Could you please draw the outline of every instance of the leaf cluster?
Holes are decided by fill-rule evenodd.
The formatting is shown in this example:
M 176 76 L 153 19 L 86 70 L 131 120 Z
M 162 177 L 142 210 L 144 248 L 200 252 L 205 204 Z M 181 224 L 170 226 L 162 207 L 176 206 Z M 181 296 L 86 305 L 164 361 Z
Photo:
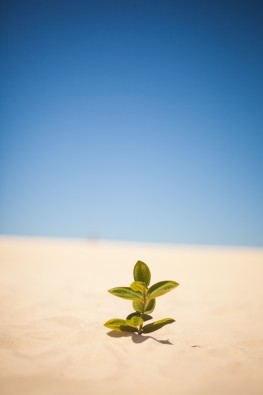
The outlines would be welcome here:
M 150 333 L 159 329 L 168 324 L 175 322 L 175 320 L 171 318 L 166 318 L 144 325 L 144 322 L 152 319 L 151 313 L 153 312 L 156 306 L 156 298 L 161 296 L 174 289 L 179 285 L 177 282 L 168 280 L 159 282 L 149 287 L 151 279 L 151 275 L 149 267 L 143 261 L 137 261 L 134 267 L 133 273 L 134 281 L 130 285 L 130 287 L 116 287 L 109 290 L 108 292 L 118 297 L 132 301 L 134 312 L 130 314 L 124 319 L 114 318 L 107 321 L 104 325 L 108 328 L 116 331 L 133 332 L 140 334 L 145 333 Z

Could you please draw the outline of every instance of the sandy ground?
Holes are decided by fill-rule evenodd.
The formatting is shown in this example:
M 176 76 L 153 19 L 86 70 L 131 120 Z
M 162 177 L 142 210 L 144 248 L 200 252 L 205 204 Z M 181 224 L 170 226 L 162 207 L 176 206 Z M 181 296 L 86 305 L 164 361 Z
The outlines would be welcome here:
M 1 237 L 0 242 L 1 263 L 0 268 L 0 395 L 69 395 L 142 394 L 213 395 L 263 395 L 263 250 L 249 249 L 174 246 L 63 240 L 53 240 Z M 104 327 L 103 322 L 114 317 L 125 318 L 132 310 L 130 301 L 117 298 L 107 293 L 107 289 L 117 286 L 127 286 L 131 283 L 133 266 L 138 259 L 145 261 L 151 268 L 153 282 L 170 279 L 181 283 L 180 287 L 157 299 L 157 307 L 153 314 L 155 319 L 173 317 L 177 322 L 147 336 L 126 335 L 118 336 Z

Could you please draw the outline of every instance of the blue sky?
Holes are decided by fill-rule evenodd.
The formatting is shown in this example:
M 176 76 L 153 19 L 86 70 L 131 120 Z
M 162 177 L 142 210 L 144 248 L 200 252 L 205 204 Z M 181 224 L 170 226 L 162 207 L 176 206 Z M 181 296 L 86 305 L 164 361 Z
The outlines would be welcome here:
M 263 4 L 259 1 L 55 1 L 23 1 L 3 0 L 1 4 L 1 65 L 0 230 L 1 234 L 67 237 L 98 237 L 104 239 L 176 243 L 263 246 L 263 186 L 262 169 L 263 117 Z

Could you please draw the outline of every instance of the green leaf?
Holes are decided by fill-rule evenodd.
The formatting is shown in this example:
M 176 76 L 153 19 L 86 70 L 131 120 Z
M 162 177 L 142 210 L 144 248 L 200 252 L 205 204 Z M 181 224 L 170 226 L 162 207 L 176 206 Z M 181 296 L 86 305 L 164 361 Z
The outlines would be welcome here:
M 155 322 L 145 325 L 142 329 L 142 333 L 150 333 L 155 331 L 159 329 L 168 324 L 175 322 L 175 320 L 171 318 L 164 318 L 166 319 L 159 320 Z
M 121 331 L 120 327 L 123 325 L 126 325 L 126 320 L 115 318 L 109 320 L 103 325 L 106 327 L 113 330 L 120 331 Z
M 138 281 L 136 281 L 131 284 L 130 285 L 131 289 L 135 291 L 141 291 L 139 292 L 144 293 L 147 289 L 147 288 L 144 282 Z
M 121 331 L 124 332 L 138 332 L 138 329 L 134 327 L 130 326 L 126 324 L 127 325 L 122 325 L 120 328 Z
M 137 328 L 138 327 L 144 322 L 142 318 L 137 316 L 133 316 L 131 319 L 127 319 L 126 322 L 127 325 Z
M 137 312 L 132 312 L 134 313 L 130 313 L 126 318 L 126 320 L 128 320 L 135 316 L 140 317 L 141 317 L 141 313 Z
M 152 316 L 147 314 L 144 314 L 140 317 L 142 318 L 144 322 L 152 319 L 153 317 Z
M 109 320 L 103 325 L 106 327 L 113 330 L 121 332 L 136 332 L 137 330 L 137 328 L 132 326 L 127 325 L 127 321 L 122 319 L 114 318 Z
M 132 312 L 134 313 L 130 313 L 126 318 L 126 320 L 128 320 L 135 316 L 139 317 L 142 315 L 138 312 Z
M 155 299 L 151 299 L 151 300 L 147 302 L 144 309 L 144 313 L 150 313 L 154 310 L 156 302 L 155 303 Z M 134 300 L 133 303 L 133 307 L 135 311 L 142 313 L 143 309 L 143 302 L 140 300 Z
M 158 297 L 170 291 L 179 285 L 179 284 L 173 281 L 161 281 L 151 286 L 148 290 L 147 294 L 147 298 L 151 299 L 154 298 Z
M 156 300 L 154 299 L 152 299 L 146 303 L 145 312 L 146 313 L 152 313 L 154 311 L 156 304 Z
M 135 311 L 141 313 L 143 310 L 143 305 L 142 301 L 138 300 L 134 300 L 132 304 L 133 304 L 133 307 Z
M 143 282 L 148 286 L 150 282 L 151 276 L 150 270 L 148 266 L 143 262 L 141 261 L 137 261 L 137 263 L 135 264 L 133 272 L 135 282 L 136 281 Z
M 134 312 L 130 314 L 126 317 L 126 320 L 132 319 L 130 318 L 137 316 L 135 317 L 140 317 L 142 318 L 144 322 L 153 318 L 153 317 L 147 314 L 140 315 L 142 314 L 138 312 Z
M 127 299 L 130 300 L 136 300 L 141 299 L 141 293 L 133 290 L 129 287 L 116 287 L 109 290 L 107 291 L 110 293 L 121 298 Z

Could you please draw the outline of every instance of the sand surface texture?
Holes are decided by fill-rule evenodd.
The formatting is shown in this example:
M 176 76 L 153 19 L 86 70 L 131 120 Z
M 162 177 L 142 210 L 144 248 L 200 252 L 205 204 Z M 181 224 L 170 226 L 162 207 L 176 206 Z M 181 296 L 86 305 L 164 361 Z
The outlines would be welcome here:
M 87 395 L 124 394 L 231 395 L 263 395 L 263 251 L 259 249 L 213 248 L 82 241 L 7 238 L 1 237 L 0 242 L 1 263 L 0 268 L 0 395 Z M 152 314 L 155 319 L 174 317 L 176 322 L 146 336 L 127 335 L 119 336 L 104 327 L 103 322 L 114 317 L 124 318 L 132 311 L 131 302 L 111 296 L 106 290 L 115 286 L 128 286 L 132 281 L 133 266 L 138 259 L 145 261 L 150 267 L 152 274 L 152 283 L 169 279 L 179 282 L 180 286 L 171 292 L 157 299 L 156 309 Z

